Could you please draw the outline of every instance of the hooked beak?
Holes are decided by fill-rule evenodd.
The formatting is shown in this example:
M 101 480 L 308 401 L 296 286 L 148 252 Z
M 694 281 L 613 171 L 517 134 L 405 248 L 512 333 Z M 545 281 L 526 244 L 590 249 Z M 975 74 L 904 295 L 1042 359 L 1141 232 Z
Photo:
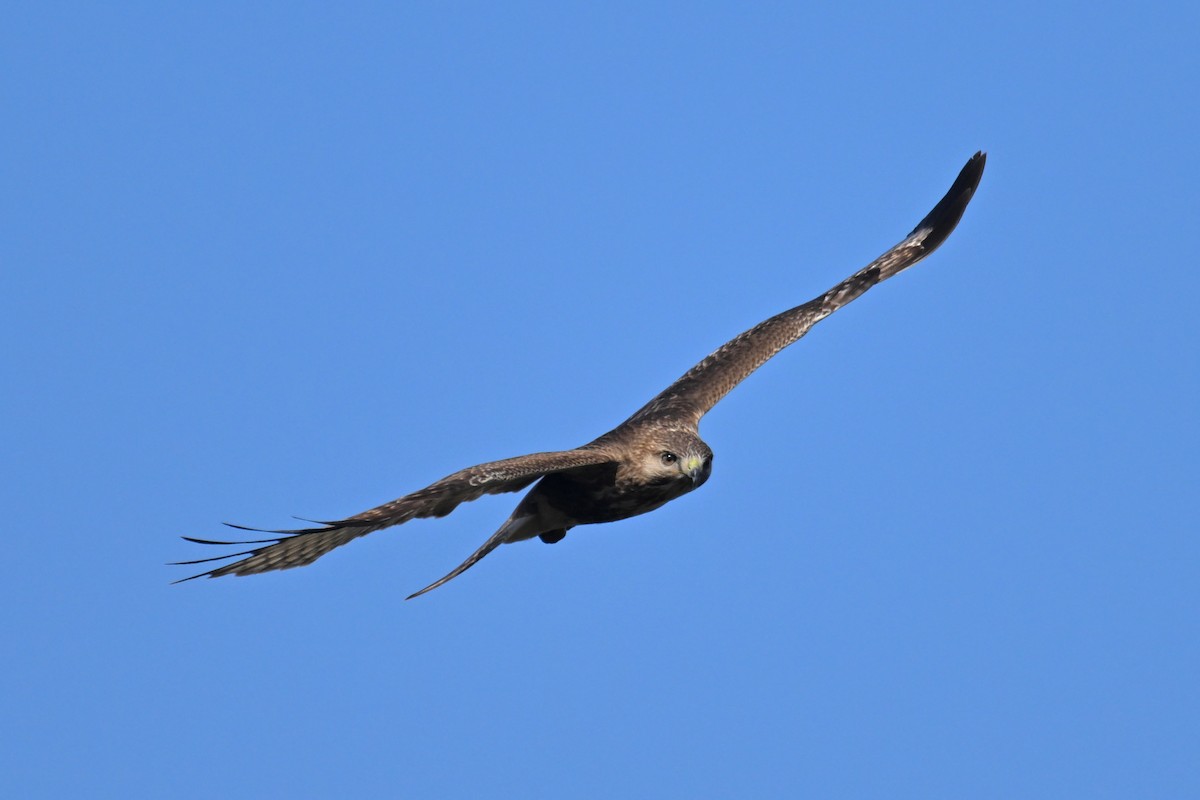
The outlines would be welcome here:
M 683 466 L 685 474 L 691 479 L 694 487 L 701 485 L 706 480 L 707 475 L 704 469 L 704 462 L 700 457 L 692 456 L 687 459 Z

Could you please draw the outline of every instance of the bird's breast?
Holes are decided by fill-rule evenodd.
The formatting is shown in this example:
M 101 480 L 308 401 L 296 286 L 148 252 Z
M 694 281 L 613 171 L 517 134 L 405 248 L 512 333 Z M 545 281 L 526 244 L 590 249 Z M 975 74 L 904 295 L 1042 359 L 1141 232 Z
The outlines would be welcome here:
M 620 476 L 615 466 L 602 464 L 599 468 L 548 475 L 542 479 L 531 492 L 530 497 L 536 496 L 578 524 L 592 524 L 616 521 L 651 511 L 692 489 L 692 482 L 686 479 L 659 483 L 643 483 Z

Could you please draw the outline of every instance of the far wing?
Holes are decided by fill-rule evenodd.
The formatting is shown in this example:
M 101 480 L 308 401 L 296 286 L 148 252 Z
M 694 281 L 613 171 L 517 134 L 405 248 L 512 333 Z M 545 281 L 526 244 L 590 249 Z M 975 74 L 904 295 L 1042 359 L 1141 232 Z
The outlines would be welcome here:
M 980 181 L 986 160 L 986 155 L 979 151 L 968 161 L 945 196 L 906 238 L 865 267 L 819 297 L 775 316 L 744 332 L 708 356 L 632 416 L 624 425 L 640 423 L 655 418 L 679 419 L 693 425 L 735 386 L 782 349 L 800 339 L 818 322 L 858 297 L 878 283 L 917 263 L 936 249 L 955 228 Z
M 239 541 L 217 541 L 187 537 L 181 538 L 201 544 L 222 545 L 262 544 L 258 548 L 216 557 L 174 563 L 182 565 L 204 563 L 243 556 L 247 558 L 181 580 L 228 575 L 246 575 L 307 565 L 331 550 L 363 535 L 417 518 L 446 516 L 461 503 L 477 499 L 483 495 L 519 491 L 544 475 L 612 461 L 611 455 L 596 449 L 575 450 L 532 454 L 483 464 L 459 471 L 425 488 L 380 506 L 342 520 L 318 523 L 319 527 L 305 529 L 263 531 L 281 536 L 259 540 Z M 260 530 L 237 525 L 229 525 L 242 530 Z

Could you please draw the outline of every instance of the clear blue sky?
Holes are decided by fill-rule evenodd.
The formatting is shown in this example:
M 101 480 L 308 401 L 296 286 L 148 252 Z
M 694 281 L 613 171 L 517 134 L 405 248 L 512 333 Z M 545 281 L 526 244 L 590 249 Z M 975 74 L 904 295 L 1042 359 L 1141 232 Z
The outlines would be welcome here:
M 1179 798 L 1200 796 L 1200 541 L 1197 522 L 1200 380 L 1196 250 L 1199 14 L 1191 4 L 1014 4 L 765 4 L 248 4 L 29 4 L 6 14 L 0 58 L 4 106 L 0 164 L 4 545 L 1 775 L 10 797 L 518 797 Z M 702 423 L 716 469 L 703 489 L 640 519 L 574 531 L 563 543 L 505 546 L 452 584 L 408 604 L 403 597 L 448 571 L 494 530 L 518 498 L 498 496 L 358 541 L 299 571 L 169 586 L 187 570 L 162 564 L 205 554 L 178 535 L 221 537 L 223 520 L 266 526 L 352 514 L 479 461 L 581 444 L 611 427 L 731 335 L 823 291 L 906 234 L 978 148 L 990 153 L 984 183 L 956 233 L 935 256 L 830 318 L 737 389 Z

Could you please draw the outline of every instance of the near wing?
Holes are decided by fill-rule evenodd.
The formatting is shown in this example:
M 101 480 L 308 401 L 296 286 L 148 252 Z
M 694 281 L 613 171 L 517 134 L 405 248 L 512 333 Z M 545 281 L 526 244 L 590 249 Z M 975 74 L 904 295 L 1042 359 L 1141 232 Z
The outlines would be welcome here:
M 320 527 L 296 530 L 272 530 L 263 532 L 281 534 L 278 538 L 244 541 L 216 541 L 187 537 L 181 537 L 195 543 L 221 545 L 262 544 L 263 547 L 216 557 L 174 563 L 183 565 L 203 563 L 244 556 L 248 558 L 176 582 L 181 582 L 195 578 L 254 574 L 306 565 L 333 549 L 370 532 L 400 524 L 417 517 L 439 517 L 447 515 L 462 502 L 474 500 L 483 495 L 519 491 L 543 475 L 612 461 L 612 456 L 600 450 L 576 450 L 533 454 L 482 464 L 462 470 L 413 493 L 343 520 L 318 523 Z M 229 525 L 242 530 L 260 530 L 236 525 Z
M 935 250 L 955 228 L 980 181 L 986 160 L 985 154 L 979 151 L 965 165 L 946 195 L 906 238 L 864 268 L 819 297 L 775 316 L 744 332 L 708 356 L 632 416 L 625 425 L 662 417 L 684 420 L 693 425 L 734 387 L 779 351 L 801 338 L 819 321 L 858 297 L 874 285 L 913 265 Z

